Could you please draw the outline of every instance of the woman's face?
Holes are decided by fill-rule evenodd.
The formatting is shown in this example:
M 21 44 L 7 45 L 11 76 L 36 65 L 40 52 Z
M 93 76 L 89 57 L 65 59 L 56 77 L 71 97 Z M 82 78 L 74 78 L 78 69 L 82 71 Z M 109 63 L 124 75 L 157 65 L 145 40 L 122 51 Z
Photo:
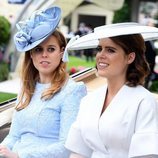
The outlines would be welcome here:
M 100 76 L 105 77 L 108 79 L 117 79 L 123 78 L 125 81 L 126 76 L 126 72 L 129 64 L 132 63 L 135 57 L 135 53 L 133 52 L 129 53 L 131 54 L 126 55 L 124 51 L 120 46 L 115 43 L 109 38 L 100 39 L 100 40 L 98 48 L 98 52 L 96 56 L 96 61 L 97 65 L 98 73 Z
M 60 64 L 63 53 L 59 45 L 58 41 L 56 37 L 52 35 L 46 40 L 42 43 L 34 48 L 31 53 L 31 57 L 34 65 L 35 67 L 39 72 L 40 78 L 42 77 L 46 77 L 51 79 L 52 74 L 58 66 Z

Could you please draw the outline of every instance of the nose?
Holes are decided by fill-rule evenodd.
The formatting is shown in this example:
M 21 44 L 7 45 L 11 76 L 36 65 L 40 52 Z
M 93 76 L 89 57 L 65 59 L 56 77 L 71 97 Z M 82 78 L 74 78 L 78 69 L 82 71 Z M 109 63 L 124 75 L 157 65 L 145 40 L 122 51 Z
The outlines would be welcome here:
M 106 53 L 104 49 L 103 49 L 97 54 L 101 57 L 105 57 L 107 53 Z
M 43 50 L 42 55 L 42 57 L 47 57 L 48 55 L 47 51 L 45 50 Z

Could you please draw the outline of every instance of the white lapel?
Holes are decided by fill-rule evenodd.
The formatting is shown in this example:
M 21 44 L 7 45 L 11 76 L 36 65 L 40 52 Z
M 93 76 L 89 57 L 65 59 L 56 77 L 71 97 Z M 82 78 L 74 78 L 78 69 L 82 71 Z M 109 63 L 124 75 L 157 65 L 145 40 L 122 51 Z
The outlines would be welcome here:
M 82 133 L 88 141 L 87 142 L 91 147 L 95 149 L 99 148 L 102 152 L 107 153 L 107 150 L 102 141 L 99 132 L 99 121 L 102 109 L 104 102 L 105 97 L 107 89 L 107 86 L 103 86 L 103 87 L 99 89 L 94 92 L 93 92 L 89 95 L 87 97 L 83 103 L 84 108 L 84 112 L 83 110 L 82 113 L 84 116 L 82 122 L 82 128 L 80 129 L 83 129 Z M 93 144 L 92 146 L 90 145 Z

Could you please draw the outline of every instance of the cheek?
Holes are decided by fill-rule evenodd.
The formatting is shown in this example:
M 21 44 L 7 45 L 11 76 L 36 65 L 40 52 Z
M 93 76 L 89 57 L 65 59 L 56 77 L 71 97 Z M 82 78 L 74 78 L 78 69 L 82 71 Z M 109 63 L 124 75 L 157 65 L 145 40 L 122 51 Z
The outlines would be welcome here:
M 31 56 L 31 59 L 33 64 L 36 69 L 38 68 L 38 62 L 39 60 L 37 56 Z
M 31 59 L 33 63 L 36 63 L 37 61 L 37 57 L 35 56 L 31 56 Z
M 59 53 L 58 55 L 54 56 L 51 57 L 51 60 L 53 65 L 59 65 L 62 59 L 62 57 Z
M 98 61 L 99 57 L 99 53 L 97 53 L 96 56 L 96 61 Z
M 54 63 L 59 63 L 61 61 L 62 57 L 62 55 L 60 54 L 58 54 L 51 57 L 51 58 Z
M 126 60 L 127 60 L 125 56 L 121 54 L 116 54 L 118 55 L 114 56 L 113 60 L 116 62 L 121 64 L 126 62 Z

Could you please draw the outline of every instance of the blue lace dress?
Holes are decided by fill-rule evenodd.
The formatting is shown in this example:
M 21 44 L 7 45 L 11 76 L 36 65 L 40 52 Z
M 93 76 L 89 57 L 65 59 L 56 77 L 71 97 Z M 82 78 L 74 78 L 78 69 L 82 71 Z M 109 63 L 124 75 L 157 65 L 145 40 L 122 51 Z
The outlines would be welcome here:
M 69 80 L 59 93 L 56 94 L 52 99 L 45 101 L 41 99 L 41 95 L 44 90 L 50 86 L 50 84 L 43 84 L 37 83 L 36 86 L 35 92 L 33 96 L 29 105 L 24 109 L 20 111 L 14 113 L 11 126 L 10 131 L 8 135 L 4 140 L 2 144 L 10 148 L 12 151 L 17 152 L 20 158 L 68 158 L 69 152 L 64 146 L 65 141 L 67 137 L 68 132 L 71 125 L 75 120 L 78 112 L 81 99 L 85 96 L 87 92 L 85 85 L 81 82 L 76 82 L 69 78 Z

